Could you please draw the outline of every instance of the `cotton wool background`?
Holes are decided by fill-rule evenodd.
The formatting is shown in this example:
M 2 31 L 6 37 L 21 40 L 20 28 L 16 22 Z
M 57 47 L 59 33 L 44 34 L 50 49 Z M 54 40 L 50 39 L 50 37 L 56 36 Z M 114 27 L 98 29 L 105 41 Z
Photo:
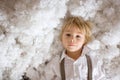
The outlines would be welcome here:
M 23 74 L 28 68 L 33 67 L 37 68 L 39 65 L 41 72 L 41 77 L 42 75 L 42 71 L 44 71 L 44 69 L 45 65 L 43 65 L 45 62 L 50 60 L 53 56 L 62 51 L 61 42 L 60 44 L 59 37 L 58 39 L 61 24 L 62 20 L 66 15 L 67 11 L 69 11 L 72 15 L 81 16 L 85 18 L 87 20 L 91 20 L 95 25 L 93 31 L 94 38 L 92 42 L 88 44 L 88 46 L 91 50 L 91 55 L 101 58 L 103 60 L 103 64 L 102 65 L 105 70 L 106 75 L 108 79 L 109 80 L 120 80 L 120 26 L 120 1 L 118 0 L 0 0 L 0 80 L 20 80 Z

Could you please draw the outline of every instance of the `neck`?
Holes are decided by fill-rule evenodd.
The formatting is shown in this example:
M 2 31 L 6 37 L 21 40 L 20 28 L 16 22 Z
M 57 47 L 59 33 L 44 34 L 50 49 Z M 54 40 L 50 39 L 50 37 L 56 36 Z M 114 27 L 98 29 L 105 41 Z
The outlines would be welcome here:
M 81 56 L 82 52 L 82 50 L 79 50 L 74 52 L 66 51 L 66 54 L 73 59 L 76 60 Z

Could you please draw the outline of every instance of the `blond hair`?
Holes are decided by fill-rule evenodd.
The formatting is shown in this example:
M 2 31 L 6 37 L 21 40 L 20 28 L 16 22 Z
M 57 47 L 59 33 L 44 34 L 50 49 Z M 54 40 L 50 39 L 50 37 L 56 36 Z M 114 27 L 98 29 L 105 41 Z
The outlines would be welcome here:
M 92 22 L 88 21 L 86 21 L 81 17 L 71 16 L 66 18 L 65 17 L 62 28 L 60 35 L 60 39 L 62 42 L 62 36 L 64 31 L 69 28 L 69 29 L 73 27 L 77 27 L 81 32 L 85 33 L 85 44 L 89 42 L 89 40 L 90 42 L 92 38 L 92 34 L 91 30 L 93 25 Z

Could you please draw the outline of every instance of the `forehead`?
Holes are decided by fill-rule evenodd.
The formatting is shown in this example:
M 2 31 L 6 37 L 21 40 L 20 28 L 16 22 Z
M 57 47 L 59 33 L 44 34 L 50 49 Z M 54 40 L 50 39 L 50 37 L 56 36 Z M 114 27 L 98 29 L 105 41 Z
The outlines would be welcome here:
M 68 26 L 67 26 L 64 28 L 64 32 L 75 32 L 80 33 L 84 33 L 83 29 L 79 27 L 76 25 L 70 25 Z

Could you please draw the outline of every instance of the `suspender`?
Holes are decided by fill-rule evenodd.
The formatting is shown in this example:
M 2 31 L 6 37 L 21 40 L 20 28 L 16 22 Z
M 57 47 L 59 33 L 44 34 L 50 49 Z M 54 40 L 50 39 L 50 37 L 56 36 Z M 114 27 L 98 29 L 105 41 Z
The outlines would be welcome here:
M 90 80 L 92 80 L 92 63 L 90 57 L 87 55 L 85 55 L 87 60 L 88 71 L 88 75 L 87 79 Z M 66 79 L 65 76 L 65 70 L 64 63 L 64 59 L 63 59 L 60 64 L 60 70 L 61 76 L 61 80 L 65 80 Z
M 87 76 L 88 80 L 92 80 L 92 62 L 90 58 L 90 56 L 86 55 L 85 55 L 87 60 L 88 72 L 88 78 Z
M 65 73 L 64 60 L 66 58 L 63 58 L 60 64 L 60 70 L 61 76 L 61 80 L 65 80 Z

